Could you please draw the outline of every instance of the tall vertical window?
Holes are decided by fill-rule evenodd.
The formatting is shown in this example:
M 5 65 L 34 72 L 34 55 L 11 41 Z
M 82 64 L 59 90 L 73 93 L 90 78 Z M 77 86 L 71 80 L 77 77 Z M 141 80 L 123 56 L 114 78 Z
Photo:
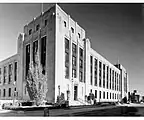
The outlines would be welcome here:
M 94 57 L 90 56 L 90 83 L 92 86 L 93 82 L 93 58 Z
M 116 79 L 117 81 L 116 77 L 117 79 L 116 73 L 115 71 L 115 89 L 116 91 L 117 84 Z
M 108 91 L 107 94 L 107 99 L 109 99 L 108 96 Z
M 9 88 L 8 95 L 10 98 L 11 96 L 11 88 Z
M 9 76 L 8 79 L 8 83 L 9 85 L 12 81 L 12 64 L 10 64 L 9 67 L 9 74 L 8 72 Z
M 110 94 L 110 100 L 111 98 L 111 92 Z
M 6 95 L 6 91 L 7 90 L 3 89 L 3 97 L 7 96 Z
M 107 90 L 109 86 L 109 66 L 107 66 Z
M 42 73 L 45 74 L 46 64 L 46 37 L 47 36 L 41 38 L 41 63 L 43 68 Z
M 29 44 L 27 45 L 26 46 L 26 76 L 27 76 L 29 68 L 30 60 L 30 44 Z
M 17 81 L 17 62 L 15 62 L 14 65 L 15 66 L 14 69 L 14 80 Z
M 101 79 L 102 73 L 101 74 L 102 68 L 102 64 L 99 60 L 99 87 L 103 86 L 102 85 Z
M 65 38 L 65 78 L 69 78 L 69 40 Z
M 112 70 L 112 90 L 114 90 L 114 70 Z
M 103 64 L 103 88 L 105 88 L 105 64 Z
M 1 79 L 2 74 L 1 67 L 0 70 L 0 85 L 2 82 L 2 77 Z
M 105 92 L 103 92 L 103 99 L 105 99 Z
M 77 73 L 76 75 L 77 71 L 77 48 L 75 44 L 73 42 L 72 47 L 72 75 L 75 79 L 77 77 Z
M 79 48 L 79 76 L 80 82 L 84 82 L 83 77 L 83 49 Z
M 118 80 L 118 72 L 117 74 L 117 91 L 119 90 L 119 86 L 118 83 L 119 85 Z
M 119 74 L 119 91 L 121 91 L 121 74 Z
M 94 77 L 95 81 L 94 85 L 97 86 L 97 59 L 95 59 L 94 72 Z
M 68 26 L 67 25 L 65 20 L 64 23 L 64 27 Z
M 99 97 L 101 100 L 101 91 L 99 91 Z
M 97 90 L 95 90 L 95 98 L 97 98 Z
M 111 67 L 110 70 L 110 90 L 111 88 L 111 75 L 112 71 L 111 73 Z
M 1 88 L 0 90 L 0 98 L 1 96 Z
M 74 29 L 75 28 L 71 27 L 71 32 L 74 33 Z
M 46 23 L 44 25 L 46 26 L 48 22 L 47 18 L 44 23 Z
M 4 74 L 3 72 L 4 82 L 3 81 L 4 85 L 6 83 L 6 79 L 7 73 L 6 66 L 4 66 Z
M 38 51 L 38 40 L 37 40 L 33 42 L 33 59 L 34 65 L 36 63 L 35 58 L 36 60 L 36 55 Z

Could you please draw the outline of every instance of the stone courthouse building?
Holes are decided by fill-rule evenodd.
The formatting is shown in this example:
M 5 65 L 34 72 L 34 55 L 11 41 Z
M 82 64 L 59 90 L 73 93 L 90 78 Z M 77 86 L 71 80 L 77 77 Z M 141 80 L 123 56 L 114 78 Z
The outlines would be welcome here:
M 31 22 L 24 26 L 24 31 L 19 36 L 17 42 L 17 54 L 4 60 L 0 62 L 0 99 L 12 100 L 15 97 L 20 100 L 29 100 L 29 96 L 26 87 L 26 78 L 29 69 L 29 65 L 31 61 L 35 62 L 34 53 L 39 52 L 40 61 L 43 68 L 43 74 L 47 74 L 47 82 L 48 90 L 46 99 L 50 102 L 56 102 L 57 97 L 61 92 L 64 93 L 66 100 L 69 96 L 69 99 L 71 105 L 84 104 L 86 96 L 89 96 L 90 93 L 93 93 L 95 98 L 97 102 L 110 101 L 119 101 L 128 94 L 128 75 L 126 69 L 120 64 L 114 65 L 107 60 L 97 52 L 91 48 L 91 44 L 90 40 L 86 37 L 84 29 L 67 14 L 56 4 L 49 8 L 46 12 L 42 13 Z

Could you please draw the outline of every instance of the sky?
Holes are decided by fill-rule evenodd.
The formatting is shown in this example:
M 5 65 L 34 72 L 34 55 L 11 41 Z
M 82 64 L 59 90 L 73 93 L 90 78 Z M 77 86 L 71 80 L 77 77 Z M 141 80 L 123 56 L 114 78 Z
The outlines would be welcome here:
M 92 47 L 95 50 L 113 64 L 115 64 L 119 61 L 126 69 L 128 73 L 129 77 L 129 85 L 130 91 L 136 90 L 142 95 L 144 95 L 144 49 L 144 20 L 143 18 L 144 16 L 141 4 L 83 4 L 65 4 L 59 3 L 60 7 L 68 14 L 82 27 L 86 30 L 86 37 L 90 39 Z M 7 4 L 1 3 L 0 6 L 0 61 L 13 55 L 17 53 L 17 38 L 19 33 L 23 32 L 23 26 L 31 21 L 36 16 L 40 15 L 41 9 L 41 4 L 28 3 L 20 4 Z M 43 10 L 45 11 L 50 7 L 49 3 L 43 5 Z

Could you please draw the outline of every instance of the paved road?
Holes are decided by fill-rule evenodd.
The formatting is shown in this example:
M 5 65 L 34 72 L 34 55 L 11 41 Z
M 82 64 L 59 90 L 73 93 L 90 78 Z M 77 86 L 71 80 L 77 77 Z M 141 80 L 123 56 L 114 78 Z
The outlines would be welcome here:
M 53 109 L 49 111 L 50 116 L 104 116 L 102 117 L 107 116 L 144 116 L 144 105 L 123 105 L 122 107 L 118 106 L 109 106 L 101 107 L 85 108 L 78 108 L 62 109 Z M 0 117 L 4 116 L 8 117 L 17 116 L 44 116 L 44 112 L 43 110 L 27 111 L 13 111 L 3 110 L 1 111 L 0 112 Z M 120 108 L 125 108 L 123 109 Z M 132 112 L 133 110 L 133 114 Z

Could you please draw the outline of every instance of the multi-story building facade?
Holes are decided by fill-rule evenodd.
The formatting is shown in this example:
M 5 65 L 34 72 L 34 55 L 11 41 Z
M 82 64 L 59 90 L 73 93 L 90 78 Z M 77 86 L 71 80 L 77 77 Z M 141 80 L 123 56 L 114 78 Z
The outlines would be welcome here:
M 90 40 L 86 38 L 85 34 L 85 30 L 81 27 L 68 15 L 56 4 L 52 6 L 49 10 L 43 13 L 28 24 L 24 26 L 24 33 L 21 33 L 18 38 L 18 53 L 12 57 L 0 62 L 0 79 L 1 83 L 0 88 L 1 92 L 1 99 L 12 99 L 15 92 L 17 99 L 28 100 L 30 99 L 26 88 L 26 79 L 31 61 L 35 62 L 35 53 L 38 52 L 39 54 L 41 64 L 43 67 L 43 74 L 47 74 L 47 82 L 48 90 L 46 98 L 48 102 L 56 102 L 57 96 L 62 92 L 67 100 L 69 97 L 70 104 L 80 104 L 84 103 L 86 96 L 93 92 L 95 98 L 98 102 L 109 101 L 116 101 L 120 100 L 125 96 L 127 96 L 128 90 L 128 77 L 126 70 L 120 65 L 113 65 L 107 60 L 91 48 Z

